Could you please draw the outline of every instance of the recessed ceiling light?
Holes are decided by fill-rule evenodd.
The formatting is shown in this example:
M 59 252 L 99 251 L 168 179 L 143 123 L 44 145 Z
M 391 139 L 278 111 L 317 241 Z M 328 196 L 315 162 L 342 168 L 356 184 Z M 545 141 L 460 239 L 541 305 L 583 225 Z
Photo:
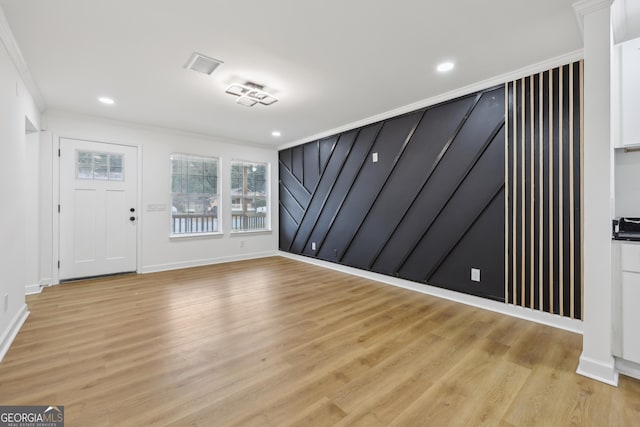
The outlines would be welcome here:
M 273 134 L 271 135 L 275 137 L 279 137 L 281 136 L 281 132 L 279 131 L 274 131 L 270 134 Z
M 101 103 L 109 105 L 113 105 L 115 102 L 112 98 L 106 97 L 99 97 L 98 99 Z
M 454 67 L 454 63 L 452 62 L 442 62 L 444 63 L 440 63 L 437 67 L 437 71 L 442 72 L 446 72 L 451 71 Z

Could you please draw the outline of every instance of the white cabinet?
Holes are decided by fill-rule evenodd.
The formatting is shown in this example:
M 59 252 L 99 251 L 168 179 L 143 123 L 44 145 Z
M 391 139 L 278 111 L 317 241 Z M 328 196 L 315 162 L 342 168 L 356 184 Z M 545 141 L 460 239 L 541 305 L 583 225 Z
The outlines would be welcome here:
M 623 243 L 621 253 L 621 270 L 624 272 L 635 272 L 640 273 L 640 244 Z
M 640 272 L 630 272 L 622 271 L 622 357 L 627 360 L 640 363 L 640 312 L 637 307 L 640 302 Z
M 640 77 L 640 38 L 620 44 L 620 58 L 619 67 L 620 85 L 618 90 L 620 91 L 620 122 L 621 127 L 620 142 L 622 146 L 640 146 L 640 111 Z
M 621 312 L 619 317 L 620 321 L 621 339 L 620 345 L 622 358 L 636 363 L 640 363 L 640 253 L 640 244 L 628 243 L 620 243 L 620 265 L 621 269 L 619 290 L 620 294 L 620 306 Z

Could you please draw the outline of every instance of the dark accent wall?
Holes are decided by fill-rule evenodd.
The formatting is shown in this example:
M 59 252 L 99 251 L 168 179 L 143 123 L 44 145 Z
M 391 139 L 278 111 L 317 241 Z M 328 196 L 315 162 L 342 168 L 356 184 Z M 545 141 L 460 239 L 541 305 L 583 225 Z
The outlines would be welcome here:
M 280 249 L 286 251 L 497 300 L 505 300 L 505 86 L 483 91 L 317 141 L 279 151 L 280 202 Z M 481 269 L 481 283 L 471 282 L 470 275 L 471 267 Z M 372 161 L 375 152 L 379 161 Z
M 506 88 L 508 146 L 506 155 L 507 169 L 506 183 L 508 199 L 507 212 L 507 225 L 506 300 L 510 303 L 573 318 L 582 318 L 582 257 L 581 238 L 582 232 L 581 209 L 582 87 L 584 62 L 580 61 L 507 83 Z

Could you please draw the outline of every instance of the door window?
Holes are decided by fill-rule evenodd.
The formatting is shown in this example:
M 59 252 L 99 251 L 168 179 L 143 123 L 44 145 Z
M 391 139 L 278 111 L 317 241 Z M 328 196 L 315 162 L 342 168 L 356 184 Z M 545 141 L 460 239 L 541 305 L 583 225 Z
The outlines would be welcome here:
M 76 179 L 94 180 L 115 181 L 124 181 L 123 154 L 115 153 L 104 153 L 89 151 L 76 150 Z

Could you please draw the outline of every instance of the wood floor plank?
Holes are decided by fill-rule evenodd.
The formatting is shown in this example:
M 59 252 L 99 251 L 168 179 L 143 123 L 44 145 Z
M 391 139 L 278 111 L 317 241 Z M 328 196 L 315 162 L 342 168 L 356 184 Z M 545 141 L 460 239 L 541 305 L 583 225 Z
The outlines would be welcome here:
M 551 425 L 634 425 L 640 417 L 640 381 L 623 376 L 617 389 L 574 374 L 582 347 L 579 335 L 394 287 L 285 258 L 275 257 L 142 275 L 128 275 L 63 284 L 26 298 L 31 313 L 0 366 L 0 404 L 65 404 L 66 426 L 288 426 L 488 425 L 504 426 Z

